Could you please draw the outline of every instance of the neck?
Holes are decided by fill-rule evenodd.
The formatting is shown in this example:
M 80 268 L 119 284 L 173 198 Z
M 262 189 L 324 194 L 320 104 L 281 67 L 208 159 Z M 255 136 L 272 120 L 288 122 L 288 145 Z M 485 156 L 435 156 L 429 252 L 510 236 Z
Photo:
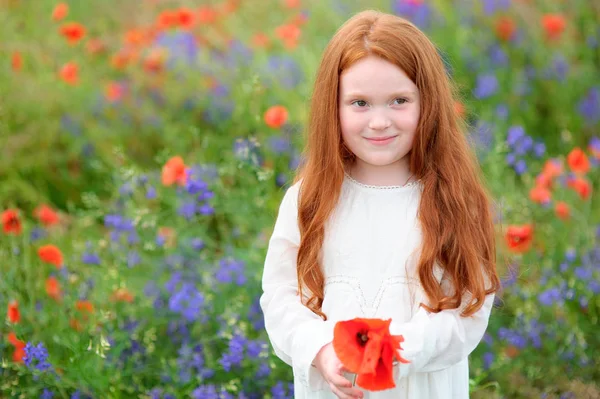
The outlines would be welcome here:
M 391 165 L 379 166 L 367 164 L 359 160 L 357 160 L 354 164 L 349 166 L 347 173 L 355 180 L 363 184 L 375 186 L 402 186 L 414 180 L 414 177 L 410 171 L 407 161 L 402 160 Z

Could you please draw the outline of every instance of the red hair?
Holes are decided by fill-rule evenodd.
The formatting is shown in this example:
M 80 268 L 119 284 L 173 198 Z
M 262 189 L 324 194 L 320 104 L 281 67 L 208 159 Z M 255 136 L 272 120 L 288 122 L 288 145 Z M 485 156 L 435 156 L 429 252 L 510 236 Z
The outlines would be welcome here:
M 464 124 L 454 109 L 454 90 L 435 46 L 418 28 L 404 18 L 372 11 L 364 11 L 349 19 L 337 32 L 327 46 L 317 72 L 311 103 L 304 163 L 296 175 L 295 182 L 302 180 L 298 205 L 298 223 L 301 236 L 297 259 L 298 286 L 308 308 L 326 320 L 322 307 L 324 292 L 324 275 L 319 262 L 319 255 L 324 239 L 326 222 L 334 209 L 339 197 L 346 167 L 355 159 L 342 143 L 338 104 L 340 74 L 356 62 L 368 56 L 377 56 L 400 67 L 420 90 L 420 118 L 410 157 L 410 170 L 422 182 L 423 188 L 418 214 L 422 230 L 422 246 L 417 268 L 421 285 L 429 301 L 429 305 L 420 304 L 431 312 L 463 307 L 462 316 L 471 315 L 481 308 L 486 295 L 498 291 L 500 283 L 496 269 L 496 247 L 490 195 L 484 186 L 476 158 L 467 141 Z M 450 296 L 446 295 L 434 275 L 435 262 L 441 266 L 452 283 L 455 291 Z M 467 304 L 460 303 L 466 293 L 472 300 Z

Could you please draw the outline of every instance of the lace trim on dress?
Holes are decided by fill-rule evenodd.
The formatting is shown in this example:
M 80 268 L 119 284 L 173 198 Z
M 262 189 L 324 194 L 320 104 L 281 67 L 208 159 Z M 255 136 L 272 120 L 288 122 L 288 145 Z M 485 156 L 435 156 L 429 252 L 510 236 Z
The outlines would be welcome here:
M 406 188 L 419 184 L 422 180 L 418 179 L 404 185 L 382 186 L 368 185 L 361 183 L 354 179 L 346 172 L 344 172 L 345 175 L 348 180 L 357 185 L 361 187 L 372 189 L 387 190 Z

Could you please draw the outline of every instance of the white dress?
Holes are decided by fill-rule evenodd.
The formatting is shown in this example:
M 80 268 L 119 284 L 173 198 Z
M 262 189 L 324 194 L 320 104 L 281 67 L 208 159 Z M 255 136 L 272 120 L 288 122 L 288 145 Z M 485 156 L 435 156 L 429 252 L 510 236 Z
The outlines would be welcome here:
M 332 340 L 335 322 L 358 317 L 392 319 L 391 333 L 404 335 L 402 356 L 411 362 L 394 366 L 395 389 L 376 392 L 363 391 L 368 399 L 412 398 L 469 398 L 468 356 L 483 338 L 493 303 L 493 295 L 488 295 L 482 308 L 471 317 L 460 317 L 460 309 L 431 313 L 418 306 L 426 300 L 415 273 L 421 239 L 420 225 L 416 216 L 422 190 L 421 182 L 410 183 L 406 186 L 378 187 L 363 185 L 346 175 L 339 202 L 326 227 L 321 262 L 325 276 L 323 311 L 329 318 L 325 321 L 301 304 L 297 291 L 296 259 L 300 238 L 297 222 L 297 207 L 300 181 L 289 188 L 282 200 L 265 261 L 263 279 L 263 294 L 260 300 L 268 336 L 277 356 L 293 368 L 295 398 L 332 399 L 337 398 L 312 363 L 319 350 Z M 435 275 L 446 293 L 453 289 L 437 264 Z

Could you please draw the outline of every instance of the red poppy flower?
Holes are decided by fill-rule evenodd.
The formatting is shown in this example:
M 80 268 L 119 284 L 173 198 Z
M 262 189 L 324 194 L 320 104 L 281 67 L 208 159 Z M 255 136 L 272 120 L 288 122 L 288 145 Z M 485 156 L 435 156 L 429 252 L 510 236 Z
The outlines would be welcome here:
M 209 6 L 203 6 L 198 9 L 198 20 L 199 22 L 204 24 L 208 24 L 212 23 L 216 21 L 218 15 L 216 11 L 217 10 L 215 10 Z
M 531 188 L 529 195 L 531 200 L 534 202 L 541 204 L 545 204 L 550 202 L 551 198 L 551 192 L 545 187 L 540 185 L 536 185 L 532 190 Z
M 533 239 L 533 227 L 527 223 L 526 225 L 516 226 L 509 226 L 506 233 L 505 237 L 509 250 L 516 253 L 524 253 L 529 249 Z
M 258 48 L 263 48 L 268 47 L 270 43 L 270 39 L 269 38 L 266 34 L 262 33 L 257 33 L 253 36 L 252 41 L 252 45 Z
M 55 21 L 59 21 L 63 19 L 68 15 L 69 9 L 68 5 L 65 3 L 58 3 L 53 10 L 52 15 L 52 19 Z
M 181 186 L 185 185 L 187 179 L 186 172 L 186 166 L 181 156 L 175 156 L 169 159 L 162 169 L 162 185 L 169 186 L 175 183 Z
M 59 248 L 53 245 L 44 245 L 38 249 L 38 256 L 43 262 L 55 265 L 58 269 L 62 268 L 63 262 L 63 257 L 62 253 Z
M 50 297 L 56 301 L 60 301 L 62 294 L 61 287 L 59 281 L 53 276 L 52 276 L 48 278 L 47 279 L 45 284 L 46 292 Z
M 9 343 L 14 346 L 15 350 L 13 353 L 13 361 L 16 363 L 23 363 L 23 359 L 25 355 L 25 351 L 24 349 L 26 345 L 27 344 L 23 341 L 19 340 L 14 332 L 10 332 L 12 333 L 9 333 L 7 338 L 8 338 Z
M 301 3 L 300 0 L 284 0 L 284 3 L 285 7 L 291 9 L 300 7 Z
M 545 14 L 542 18 L 542 25 L 545 31 L 547 38 L 551 40 L 555 40 L 559 38 L 565 29 L 566 25 L 565 17 L 560 14 Z
M 590 183 L 586 180 L 580 177 L 576 177 L 567 181 L 567 186 L 574 189 L 577 192 L 581 199 L 585 200 L 590 197 L 592 191 L 592 187 Z
M 78 65 L 74 62 L 68 62 L 62 67 L 59 73 L 60 78 L 67 83 L 73 85 L 77 84 L 79 79 L 79 70 Z
M 575 148 L 568 154 L 567 158 L 567 162 L 570 168 L 574 172 L 583 174 L 587 173 L 590 169 L 590 163 L 585 153 L 579 148 Z
M 60 33 L 66 38 L 69 44 L 73 45 L 77 43 L 85 36 L 86 32 L 86 28 L 82 24 L 75 22 L 69 22 L 71 23 L 66 23 L 60 27 Z
M 134 298 L 133 294 L 132 294 L 125 288 L 120 288 L 115 291 L 111 297 L 112 302 L 113 301 L 120 302 L 125 302 L 129 303 L 133 302 Z
M 105 96 L 108 101 L 112 103 L 119 101 L 123 96 L 125 92 L 125 90 L 124 86 L 118 83 L 114 82 L 109 82 L 106 87 L 105 90 Z
M 16 300 L 12 300 L 14 301 L 9 302 L 8 306 L 7 317 L 10 323 L 16 324 L 19 323 L 21 318 L 19 310 L 18 303 Z
M 279 128 L 287 122 L 288 116 L 288 112 L 285 107 L 280 105 L 270 107 L 265 113 L 264 116 L 264 120 L 267 125 L 272 128 Z
M 300 28 L 296 25 L 291 23 L 289 24 L 281 25 L 275 29 L 276 35 L 283 41 L 286 48 L 291 49 L 295 48 L 299 39 L 301 32 Z
M 393 364 L 394 358 L 403 363 L 409 363 L 399 355 L 401 348 L 400 344 L 404 340 L 402 336 L 392 336 L 389 331 L 390 320 L 354 318 L 356 319 L 335 323 L 333 345 L 336 354 L 346 369 L 357 374 L 356 384 L 365 389 L 376 391 L 388 389 L 395 387 L 393 376 Z
M 93 55 L 98 54 L 106 50 L 106 45 L 100 39 L 94 38 L 93 39 L 89 39 L 87 43 L 86 44 L 86 48 L 87 52 Z
M 34 210 L 34 215 L 42 224 L 46 226 L 50 226 L 59 223 L 59 217 L 56 211 L 47 205 L 43 204 L 38 207 Z
M 17 235 L 21 234 L 22 230 L 22 226 L 17 209 L 9 209 L 3 212 L 2 211 L 1 220 L 3 225 L 3 229 L 4 233 L 9 234 L 13 234 Z
M 76 303 L 76 310 L 83 313 L 85 312 L 90 313 L 94 313 L 94 308 L 93 304 L 89 301 L 85 300 L 78 300 Z
M 569 219 L 570 215 L 570 210 L 568 205 L 564 202 L 560 201 L 556 203 L 555 208 L 555 212 L 558 218 L 562 219 L 563 220 Z
M 169 10 L 165 10 L 160 13 L 157 19 L 156 24 L 159 29 L 163 30 L 176 27 L 178 23 L 178 16 L 176 12 Z
M 557 177 L 561 175 L 563 172 L 563 165 L 561 161 L 556 159 L 549 159 L 551 160 L 547 160 L 544 166 L 542 173 L 549 176 L 551 178 Z
M 23 61 L 21 53 L 18 51 L 14 51 L 12 55 L 11 64 L 12 70 L 16 72 L 20 71 L 22 69 Z
M 177 22 L 180 27 L 184 29 L 189 29 L 193 27 L 195 23 L 195 18 L 194 14 L 192 10 L 188 8 L 182 7 L 176 11 L 177 18 Z
M 498 19 L 496 23 L 496 33 L 498 37 L 502 40 L 507 41 L 511 40 L 513 38 L 516 31 L 516 25 L 513 19 L 507 16 L 503 16 Z

